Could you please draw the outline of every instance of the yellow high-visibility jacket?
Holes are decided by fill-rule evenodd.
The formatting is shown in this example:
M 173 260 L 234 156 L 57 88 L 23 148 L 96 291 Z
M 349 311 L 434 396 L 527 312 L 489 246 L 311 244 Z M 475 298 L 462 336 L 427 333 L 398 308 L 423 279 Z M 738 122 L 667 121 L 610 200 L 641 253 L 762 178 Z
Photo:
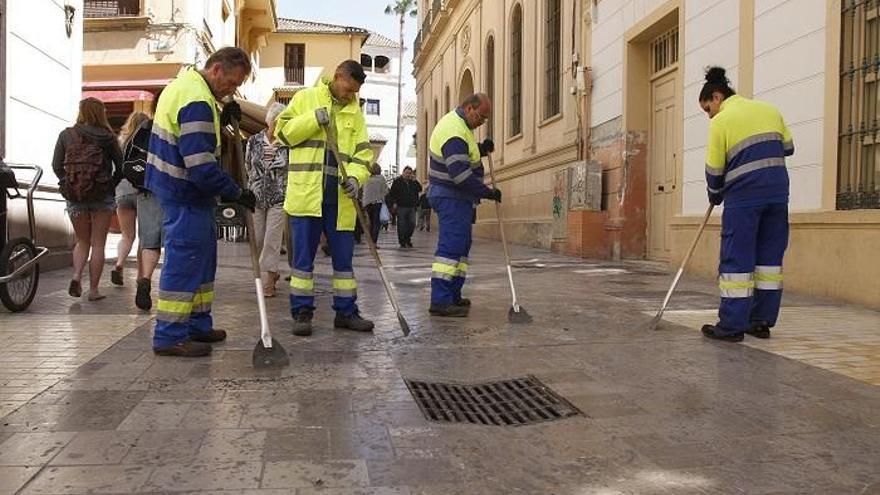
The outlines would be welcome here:
M 315 110 L 322 107 L 330 112 L 334 105 L 329 87 L 330 80 L 322 77 L 315 87 L 301 90 L 295 94 L 288 106 L 279 116 L 276 124 L 275 137 L 290 148 L 288 177 L 284 208 L 289 215 L 318 217 L 322 216 L 322 205 L 324 181 L 323 174 L 337 175 L 337 170 L 325 165 L 326 134 L 315 117 Z M 336 124 L 339 153 L 347 175 L 356 179 L 362 187 L 370 176 L 369 168 L 373 160 L 364 116 L 358 102 L 356 97 L 332 116 Z M 353 231 L 356 223 L 356 213 L 351 199 L 346 196 L 339 181 L 337 231 Z

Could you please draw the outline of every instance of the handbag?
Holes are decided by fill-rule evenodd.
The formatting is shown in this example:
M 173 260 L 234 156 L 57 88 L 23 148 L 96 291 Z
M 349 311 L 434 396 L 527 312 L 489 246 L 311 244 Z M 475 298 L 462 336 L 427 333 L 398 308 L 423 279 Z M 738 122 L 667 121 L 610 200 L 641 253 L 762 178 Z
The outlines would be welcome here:
M 389 223 L 391 219 L 390 211 L 384 201 L 381 206 L 379 217 L 381 223 Z

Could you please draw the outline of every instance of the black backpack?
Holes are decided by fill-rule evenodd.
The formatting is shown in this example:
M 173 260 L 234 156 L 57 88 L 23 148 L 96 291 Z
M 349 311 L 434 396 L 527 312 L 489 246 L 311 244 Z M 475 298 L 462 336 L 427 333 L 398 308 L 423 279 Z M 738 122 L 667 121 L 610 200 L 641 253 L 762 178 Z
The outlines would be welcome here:
M 149 136 L 151 132 L 152 125 L 152 121 L 147 121 L 139 127 L 126 143 L 123 152 L 122 176 L 127 180 L 136 188 L 142 191 L 146 190 L 144 186 L 148 150 L 145 144 L 149 142 Z

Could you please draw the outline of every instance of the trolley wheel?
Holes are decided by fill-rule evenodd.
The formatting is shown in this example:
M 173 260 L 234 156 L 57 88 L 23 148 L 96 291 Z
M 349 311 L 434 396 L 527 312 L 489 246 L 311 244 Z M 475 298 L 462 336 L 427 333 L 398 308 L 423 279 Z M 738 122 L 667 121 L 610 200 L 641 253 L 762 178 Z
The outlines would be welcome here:
M 13 312 L 23 311 L 30 305 L 36 294 L 39 278 L 39 264 L 35 264 L 33 269 L 4 284 L 0 284 L 0 300 L 6 308 Z M 0 276 L 4 276 L 15 271 L 19 267 L 33 259 L 37 256 L 37 251 L 32 241 L 27 238 L 22 237 L 10 240 L 0 252 Z

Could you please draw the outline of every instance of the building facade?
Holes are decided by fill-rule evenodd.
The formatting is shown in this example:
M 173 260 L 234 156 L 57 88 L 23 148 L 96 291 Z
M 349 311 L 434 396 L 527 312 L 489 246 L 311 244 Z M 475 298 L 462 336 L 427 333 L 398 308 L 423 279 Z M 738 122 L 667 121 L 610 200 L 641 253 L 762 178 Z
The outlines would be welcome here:
M 382 166 L 385 176 L 391 178 L 399 175 L 404 167 L 411 164 L 414 160 L 406 160 L 406 153 L 410 139 L 406 139 L 403 123 L 400 127 L 400 136 L 397 135 L 399 70 L 401 61 L 399 43 L 377 33 L 371 33 L 361 50 L 360 60 L 367 73 L 367 79 L 360 91 L 360 96 L 364 101 L 363 107 L 370 135 L 374 139 L 384 139 L 386 144 L 381 154 L 375 159 Z M 404 116 L 402 111 L 400 116 L 403 122 Z
M 156 94 L 184 68 L 202 65 L 209 55 L 218 48 L 237 45 L 247 50 L 256 61 L 259 49 L 266 45 L 266 36 L 274 29 L 276 21 L 275 0 L 218 0 L 210 3 L 200 0 L 184 0 L 173 2 L 165 0 L 85 0 L 83 72 L 83 95 L 97 97 L 107 104 L 111 124 L 118 127 L 133 110 L 149 111 Z M 252 73 L 251 84 L 256 77 Z
M 323 76 L 332 76 L 337 65 L 344 60 L 349 59 L 360 60 L 362 46 L 370 34 L 367 30 L 356 27 L 322 23 L 297 19 L 279 18 L 277 27 L 265 37 L 265 44 L 261 48 L 255 67 L 255 78 L 252 84 L 243 86 L 242 91 L 246 98 L 260 104 L 276 101 L 287 103 L 295 92 L 305 87 L 311 87 Z
M 793 135 L 797 153 L 787 161 L 791 184 L 791 244 L 785 259 L 787 289 L 880 307 L 880 186 L 880 92 L 880 3 L 833 0 L 758 2 L 754 0 L 622 0 L 444 1 L 420 4 L 422 31 L 417 38 L 415 62 L 419 105 L 419 164 L 425 163 L 426 138 L 433 124 L 475 80 L 477 89 L 494 95 L 495 164 L 505 199 L 504 207 L 515 223 L 510 236 L 520 242 L 587 257 L 649 259 L 676 263 L 682 259 L 708 206 L 703 173 L 708 120 L 696 102 L 707 65 L 724 66 L 738 94 L 771 102 L 781 110 Z M 710 277 L 716 275 L 720 240 L 720 211 L 715 211 L 689 268 Z M 551 116 L 556 95 L 552 82 L 557 73 L 562 78 L 560 117 Z M 556 30 L 562 34 L 561 70 L 556 70 Z M 489 216 L 485 215 L 483 234 L 494 235 Z M 570 142 L 585 143 L 583 155 Z M 557 9 L 565 13 L 557 26 Z M 468 49 L 477 41 L 480 52 Z
M 35 197 L 35 216 L 37 220 L 37 243 L 50 248 L 50 256 L 42 264 L 44 268 L 66 264 L 65 254 L 73 238 L 71 226 L 64 211 L 66 205 L 57 190 L 57 179 L 51 169 L 51 161 L 58 133 L 73 122 L 77 114 L 81 88 L 82 34 L 82 1 L 68 1 L 63 4 L 50 0 L 17 1 L 13 0 L 0 0 L 0 160 L 10 164 L 37 165 L 43 168 L 44 174 Z M 26 206 L 24 200 L 9 200 L 9 237 L 28 236 Z M 19 180 L 27 182 L 33 177 L 29 172 L 15 171 Z

